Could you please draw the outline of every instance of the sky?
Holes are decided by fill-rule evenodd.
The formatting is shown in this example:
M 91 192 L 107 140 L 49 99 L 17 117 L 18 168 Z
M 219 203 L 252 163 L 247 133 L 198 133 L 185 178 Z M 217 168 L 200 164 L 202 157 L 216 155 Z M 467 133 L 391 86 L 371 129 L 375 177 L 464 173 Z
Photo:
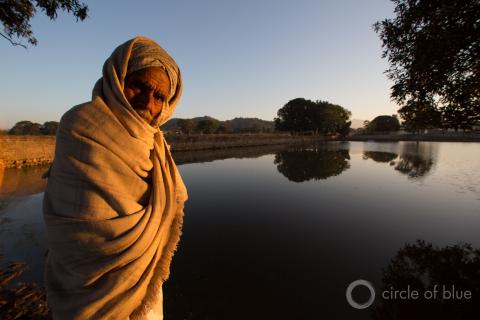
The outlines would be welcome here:
M 90 100 L 94 83 L 100 78 L 103 64 L 116 47 L 137 35 L 144 35 L 158 42 L 177 62 L 181 69 L 184 86 L 182 99 L 172 117 L 189 118 L 207 115 L 222 120 L 238 117 L 255 117 L 272 121 L 278 110 L 290 100 L 300 97 L 313 100 L 326 100 L 350 110 L 354 119 L 371 120 L 377 115 L 394 114 L 399 107 L 389 99 L 391 83 L 383 72 L 388 68 L 387 60 L 381 58 L 382 50 L 380 40 L 372 28 L 373 23 L 393 16 L 393 4 L 388 0 L 234 0 L 120 1 L 109 0 L 95 1 L 82 0 L 89 6 L 89 18 L 82 22 L 63 12 L 53 22 L 39 11 L 31 21 L 32 29 L 38 41 L 38 46 L 29 46 L 27 51 L 0 38 L 0 89 L 0 128 L 6 129 L 22 119 L 37 122 L 58 121 L 64 112 L 76 105 Z

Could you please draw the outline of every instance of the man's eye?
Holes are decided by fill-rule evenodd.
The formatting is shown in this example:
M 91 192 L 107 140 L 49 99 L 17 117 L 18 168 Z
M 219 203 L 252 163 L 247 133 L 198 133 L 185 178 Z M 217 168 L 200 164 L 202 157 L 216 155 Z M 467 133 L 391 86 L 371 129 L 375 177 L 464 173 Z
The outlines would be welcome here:
M 155 93 L 154 97 L 156 100 L 163 101 L 164 99 L 163 95 L 159 93 Z

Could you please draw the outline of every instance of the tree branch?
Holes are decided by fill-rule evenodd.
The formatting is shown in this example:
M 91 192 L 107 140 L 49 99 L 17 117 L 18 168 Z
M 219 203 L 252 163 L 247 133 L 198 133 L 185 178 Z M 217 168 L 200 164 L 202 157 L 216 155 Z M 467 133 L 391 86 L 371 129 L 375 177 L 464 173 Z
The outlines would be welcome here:
M 21 43 L 16 42 L 14 41 L 9 37 L 0 32 L 0 36 L 4 37 L 6 39 L 14 46 L 20 46 L 24 48 L 26 50 L 28 50 L 27 46 Z

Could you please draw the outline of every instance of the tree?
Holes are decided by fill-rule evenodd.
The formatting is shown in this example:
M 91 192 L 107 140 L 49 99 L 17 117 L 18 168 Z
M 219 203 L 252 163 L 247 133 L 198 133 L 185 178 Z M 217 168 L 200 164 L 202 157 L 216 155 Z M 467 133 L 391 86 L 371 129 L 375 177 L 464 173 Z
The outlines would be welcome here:
M 40 128 L 40 133 L 44 135 L 56 135 L 59 126 L 59 122 L 55 121 L 47 121 L 49 122 L 45 122 Z
M 404 121 L 403 122 L 404 128 L 408 131 L 416 132 L 427 129 L 438 127 L 442 124 L 441 117 L 441 112 L 437 110 L 433 102 L 409 100 L 403 107 L 399 109 L 399 113 Z M 456 126 L 453 123 L 452 126 Z
M 178 128 L 180 129 L 182 133 L 186 134 L 190 134 L 195 128 L 195 124 L 193 120 L 191 119 L 179 119 L 177 123 Z
M 302 98 L 298 98 L 291 100 L 280 109 L 277 111 L 277 116 L 274 120 L 275 126 L 276 129 L 282 131 L 288 131 L 293 134 L 304 131 L 313 130 L 311 115 L 311 111 L 315 103 L 313 101 Z
M 363 129 L 368 130 L 369 124 L 370 126 L 370 122 L 369 120 L 365 120 L 364 122 L 363 120 Z
M 344 123 L 342 127 L 338 130 L 338 134 L 339 133 L 341 137 L 347 137 L 350 132 L 351 128 L 351 121 L 347 121 L 349 122 Z
M 282 131 L 289 131 L 293 134 L 300 132 L 310 131 L 315 133 L 332 134 L 340 133 L 343 134 L 348 133 L 351 123 L 348 122 L 351 112 L 338 105 L 332 104 L 326 101 L 317 100 L 316 102 L 302 98 L 297 98 L 288 102 L 285 106 L 278 110 L 277 116 L 274 120 L 276 129 Z
M 312 119 L 312 125 L 314 129 L 317 133 L 320 132 L 326 134 L 334 134 L 339 133 L 344 135 L 348 134 L 350 128 L 351 122 L 348 121 L 351 115 L 351 112 L 340 106 L 335 104 L 330 103 L 326 101 L 317 100 L 309 114 Z
M 202 120 L 197 123 L 197 127 L 196 129 L 198 132 L 205 133 L 207 134 L 216 132 L 219 127 L 220 127 L 220 123 L 218 120 L 212 119 L 204 119 L 206 120 Z
M 391 67 L 385 72 L 393 82 L 391 96 L 399 105 L 404 105 L 413 116 L 412 121 L 419 115 L 423 117 L 424 104 L 432 104 L 433 111 L 440 112 L 447 125 L 456 128 L 460 127 L 467 128 L 480 119 L 480 26 L 477 15 L 480 11 L 480 0 L 392 0 L 395 5 L 395 18 L 376 22 L 373 27 L 382 41 L 383 53 L 382 57 L 387 57 Z
M 223 124 L 219 125 L 219 126 L 216 131 L 216 133 L 228 133 L 229 131 L 228 127 L 224 124 Z
M 88 8 L 84 3 L 81 3 L 77 0 L 4 0 L 0 2 L 0 20 L 4 26 L 3 31 L 0 35 L 9 41 L 13 45 L 18 45 L 26 48 L 25 45 L 13 39 L 15 38 L 20 39 L 25 38 L 32 45 L 37 45 L 38 41 L 33 35 L 33 31 L 31 29 L 30 20 L 37 12 L 36 6 L 42 11 L 52 20 L 57 19 L 57 11 L 60 9 L 68 13 L 72 13 L 75 18 L 82 21 L 87 18 Z
M 398 131 L 400 127 L 400 124 L 397 117 L 395 116 L 394 116 L 383 115 L 375 117 L 370 123 L 369 121 L 368 128 L 367 126 L 368 131 L 381 131 L 385 132 L 394 131 Z
M 11 135 L 38 135 L 42 132 L 40 130 L 41 126 L 40 124 L 31 122 L 32 121 L 22 121 L 18 122 L 10 129 L 8 133 Z

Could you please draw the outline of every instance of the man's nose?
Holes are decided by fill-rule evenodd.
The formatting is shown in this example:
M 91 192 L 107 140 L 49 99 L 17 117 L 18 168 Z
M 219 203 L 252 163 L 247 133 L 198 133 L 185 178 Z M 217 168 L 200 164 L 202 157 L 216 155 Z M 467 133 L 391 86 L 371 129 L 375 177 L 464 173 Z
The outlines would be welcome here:
M 152 93 L 148 92 L 149 93 L 144 93 L 141 100 L 142 108 L 149 111 L 149 113 L 153 116 L 155 112 L 155 101 Z
M 154 107 L 155 109 L 155 105 L 153 96 L 150 92 L 147 96 L 146 101 L 146 107 L 152 116 L 153 116 L 155 112 Z

